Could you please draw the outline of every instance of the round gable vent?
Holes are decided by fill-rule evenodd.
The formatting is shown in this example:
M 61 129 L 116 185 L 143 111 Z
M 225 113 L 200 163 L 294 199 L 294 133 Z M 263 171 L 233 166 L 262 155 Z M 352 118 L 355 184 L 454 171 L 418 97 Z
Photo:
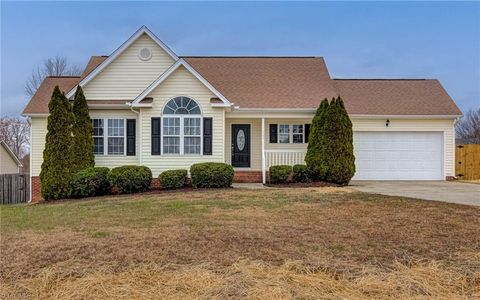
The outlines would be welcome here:
M 139 50 L 139 57 L 140 59 L 145 61 L 149 60 L 152 56 L 151 50 L 148 48 L 144 47 Z

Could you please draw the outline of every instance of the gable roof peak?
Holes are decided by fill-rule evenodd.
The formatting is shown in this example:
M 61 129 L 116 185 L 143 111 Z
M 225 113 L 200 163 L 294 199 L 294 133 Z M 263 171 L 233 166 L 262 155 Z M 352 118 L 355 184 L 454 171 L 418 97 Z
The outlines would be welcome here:
M 168 54 L 172 59 L 176 61 L 180 58 L 165 44 L 152 32 L 144 25 L 143 25 L 110 55 L 92 71 L 81 80 L 77 85 L 83 86 L 89 82 L 98 74 L 103 70 L 127 49 L 131 45 L 137 40 L 144 34 L 148 36 Z M 68 99 L 73 96 L 77 87 L 75 85 L 66 95 Z

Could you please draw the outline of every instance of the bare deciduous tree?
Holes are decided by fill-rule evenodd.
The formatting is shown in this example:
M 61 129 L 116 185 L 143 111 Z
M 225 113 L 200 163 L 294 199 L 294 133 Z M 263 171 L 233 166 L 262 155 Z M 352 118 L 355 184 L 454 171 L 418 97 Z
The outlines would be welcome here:
M 18 117 L 11 118 L 7 117 L 0 117 L 0 140 L 3 140 L 16 155 L 21 158 L 28 153 L 29 149 L 29 133 L 30 127 L 28 123 L 25 119 Z
M 457 122 L 456 127 L 456 137 L 470 143 L 480 144 L 480 108 L 476 109 L 471 109 Z
M 34 95 L 44 78 L 48 76 L 75 76 L 81 74 L 81 68 L 76 65 L 69 65 L 68 61 L 66 57 L 58 56 L 53 57 L 45 60 L 42 66 L 38 67 L 32 71 L 30 78 L 26 81 L 25 86 L 26 93 L 30 96 Z

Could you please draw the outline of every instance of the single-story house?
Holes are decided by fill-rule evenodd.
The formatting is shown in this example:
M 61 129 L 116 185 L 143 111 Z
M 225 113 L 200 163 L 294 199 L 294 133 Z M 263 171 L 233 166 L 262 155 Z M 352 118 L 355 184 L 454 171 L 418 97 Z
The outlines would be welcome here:
M 271 165 L 304 163 L 311 120 L 322 99 L 340 95 L 353 122 L 356 169 L 355 180 L 442 180 L 454 176 L 455 121 L 462 113 L 437 79 L 331 79 L 323 57 L 232 57 L 178 56 L 146 27 L 142 27 L 109 56 L 92 56 L 81 76 L 47 77 L 23 111 L 31 123 L 31 177 L 34 197 L 39 195 L 39 177 L 47 125 L 48 105 L 54 86 L 58 85 L 71 100 L 78 85 L 82 86 L 87 99 L 94 127 L 95 159 L 97 166 L 114 167 L 127 164 L 148 166 L 155 176 L 168 169 L 188 168 L 196 162 L 227 162 L 236 169 L 235 181 L 243 182 L 265 182 L 266 171 Z
M 20 160 L 17 156 L 3 140 L 1 140 L 0 143 L 0 174 L 18 174 L 22 172 L 22 168 L 23 166 Z

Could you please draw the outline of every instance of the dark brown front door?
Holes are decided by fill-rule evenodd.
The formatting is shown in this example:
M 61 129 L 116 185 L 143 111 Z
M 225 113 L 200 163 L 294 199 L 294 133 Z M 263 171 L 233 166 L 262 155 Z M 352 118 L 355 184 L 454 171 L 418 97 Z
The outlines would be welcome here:
M 237 167 L 250 167 L 250 124 L 233 124 L 232 127 L 232 140 L 231 144 L 232 150 L 232 155 L 231 159 L 232 163 L 232 166 Z

